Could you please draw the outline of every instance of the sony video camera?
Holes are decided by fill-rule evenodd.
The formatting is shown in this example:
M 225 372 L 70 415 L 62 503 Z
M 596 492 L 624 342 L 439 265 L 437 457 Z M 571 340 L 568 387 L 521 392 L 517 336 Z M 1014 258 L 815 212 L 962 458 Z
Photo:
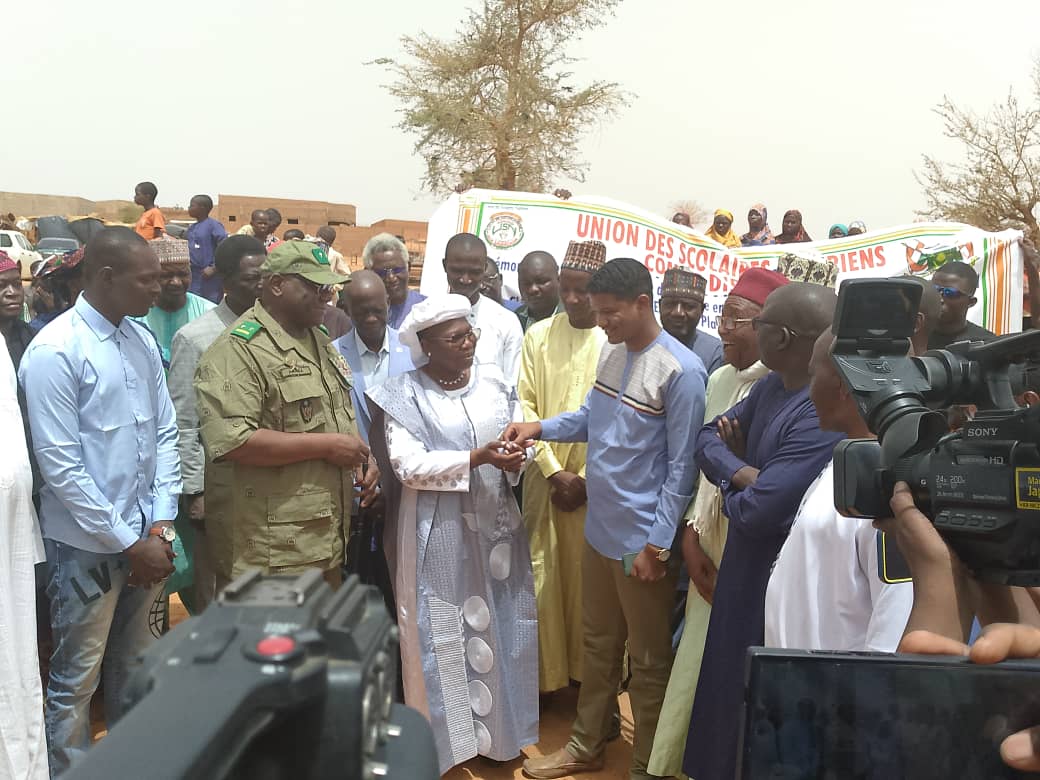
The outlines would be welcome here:
M 880 440 L 847 440 L 836 446 L 834 460 L 835 506 L 844 516 L 870 518 L 892 516 L 888 504 L 897 480 L 909 483 L 917 507 L 928 517 L 977 578 L 1016 585 L 1040 585 L 1040 408 L 1018 407 L 1012 388 L 1012 377 L 1022 373 L 1021 363 L 1035 359 L 1040 350 L 1040 330 L 1005 336 L 988 343 L 960 342 L 915 358 L 908 353 L 923 288 L 917 279 L 847 280 L 841 284 L 834 321 L 833 360 L 867 424 Z M 949 432 L 945 407 L 972 404 L 979 410 L 958 432 Z
M 439 774 L 431 727 L 419 713 L 395 702 L 397 630 L 378 591 L 352 577 L 334 593 L 316 568 L 301 575 L 263 576 L 255 569 L 231 583 L 202 615 L 184 621 L 145 653 L 125 688 L 130 709 L 69 774 L 71 780 L 129 777 L 151 780 L 280 779 L 371 778 L 435 780 Z

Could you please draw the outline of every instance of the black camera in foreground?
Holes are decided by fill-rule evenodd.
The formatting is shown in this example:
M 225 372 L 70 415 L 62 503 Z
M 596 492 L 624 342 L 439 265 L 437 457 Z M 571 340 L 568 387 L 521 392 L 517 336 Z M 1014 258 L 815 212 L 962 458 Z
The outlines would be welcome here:
M 1017 585 L 1040 585 L 1040 407 L 1018 407 L 1012 387 L 1012 377 L 1024 375 L 1024 367 L 1040 355 L 1040 330 L 1008 335 L 987 343 L 962 342 L 915 357 L 908 353 L 922 291 L 921 282 L 912 278 L 848 280 L 841 284 L 833 327 L 833 358 L 839 372 L 855 398 L 862 416 L 879 440 L 845 440 L 834 449 L 835 506 L 845 516 L 871 518 L 891 516 L 889 503 L 896 481 L 909 483 L 917 507 L 928 516 L 959 557 L 982 580 Z M 957 432 L 949 432 L 945 407 L 970 404 L 978 407 L 978 413 Z
M 334 592 L 316 569 L 297 576 L 262 576 L 256 569 L 235 580 L 202 615 L 184 621 L 146 652 L 127 684 L 126 697 L 134 706 L 67 776 L 73 779 L 128 777 L 162 780 L 226 778 L 259 780 L 343 778 L 433 780 L 440 774 L 431 730 L 423 715 L 394 702 L 397 677 L 397 631 L 378 590 L 351 578 Z

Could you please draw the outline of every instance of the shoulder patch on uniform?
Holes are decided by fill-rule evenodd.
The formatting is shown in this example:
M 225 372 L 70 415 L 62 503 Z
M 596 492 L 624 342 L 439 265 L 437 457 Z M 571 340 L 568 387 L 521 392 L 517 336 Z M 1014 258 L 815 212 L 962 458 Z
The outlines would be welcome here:
M 231 335 L 239 338 L 245 341 L 249 341 L 264 327 L 258 322 L 250 320 L 246 320 L 230 331 Z
M 323 324 L 319 325 L 317 328 L 327 336 L 330 336 L 330 333 L 327 327 Z

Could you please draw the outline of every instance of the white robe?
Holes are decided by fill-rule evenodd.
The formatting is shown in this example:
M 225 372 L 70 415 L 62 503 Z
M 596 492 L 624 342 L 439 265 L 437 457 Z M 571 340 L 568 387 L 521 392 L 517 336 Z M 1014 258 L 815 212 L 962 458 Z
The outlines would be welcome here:
M 0 350 L 0 441 L 4 442 L 4 462 L 0 472 L 0 714 L 0 777 L 21 780 L 49 777 L 43 714 L 43 698 L 37 647 L 35 564 L 44 560 L 44 549 L 32 500 L 32 476 L 20 409 L 17 400 L 17 379 L 7 348 Z
M 842 517 L 834 507 L 833 465 L 829 463 L 806 493 L 770 577 L 765 602 L 765 646 L 812 650 L 895 652 L 907 623 L 913 600 L 912 583 L 883 583 L 878 576 L 877 533 L 869 520 Z

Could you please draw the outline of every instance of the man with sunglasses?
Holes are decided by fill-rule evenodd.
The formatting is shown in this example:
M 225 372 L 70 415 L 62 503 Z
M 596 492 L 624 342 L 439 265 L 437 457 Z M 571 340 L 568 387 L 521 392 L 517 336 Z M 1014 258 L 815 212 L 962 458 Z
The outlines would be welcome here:
M 967 314 L 977 301 L 975 294 L 979 281 L 978 273 L 968 264 L 957 260 L 944 263 L 933 273 L 932 282 L 941 297 L 942 305 L 938 323 L 928 340 L 928 349 L 942 349 L 955 342 L 968 340 L 975 341 L 991 341 L 997 336 L 988 330 L 967 320 Z M 925 255 L 921 259 L 921 263 L 929 261 L 929 256 Z
M 410 260 L 406 245 L 398 238 L 388 233 L 382 233 L 373 237 L 366 243 L 362 254 L 364 267 L 371 270 L 381 278 L 386 289 L 388 298 L 388 310 L 387 325 L 394 330 L 399 330 L 402 322 L 415 304 L 423 301 L 426 297 L 417 291 L 409 289 Z
M 272 250 L 260 270 L 263 277 L 260 298 L 202 355 L 195 378 L 201 437 L 208 457 L 205 478 L 207 533 L 217 577 L 217 592 L 249 568 L 257 567 L 266 573 L 296 573 L 312 567 L 322 570 L 330 584 L 339 585 L 355 484 L 362 484 L 362 506 L 367 506 L 374 497 L 379 474 L 359 433 L 351 399 L 352 375 L 347 364 L 320 325 L 334 286 L 348 279 L 333 272 L 323 249 L 307 241 L 288 241 Z M 369 468 L 362 478 L 361 467 L 367 463 Z
M 719 488 L 722 510 L 729 519 L 728 534 L 717 574 L 702 663 L 694 698 L 683 771 L 693 778 L 722 778 L 735 776 L 739 727 L 744 687 L 744 663 L 747 647 L 763 643 L 765 596 L 770 570 L 786 538 L 803 495 L 825 465 L 841 435 L 822 431 L 809 394 L 809 365 L 815 341 L 831 323 L 837 298 L 832 289 L 811 283 L 791 283 L 771 291 L 761 311 L 750 323 L 756 335 L 761 360 L 772 371 L 756 383 L 746 398 L 705 424 L 696 439 L 696 462 L 703 475 Z

